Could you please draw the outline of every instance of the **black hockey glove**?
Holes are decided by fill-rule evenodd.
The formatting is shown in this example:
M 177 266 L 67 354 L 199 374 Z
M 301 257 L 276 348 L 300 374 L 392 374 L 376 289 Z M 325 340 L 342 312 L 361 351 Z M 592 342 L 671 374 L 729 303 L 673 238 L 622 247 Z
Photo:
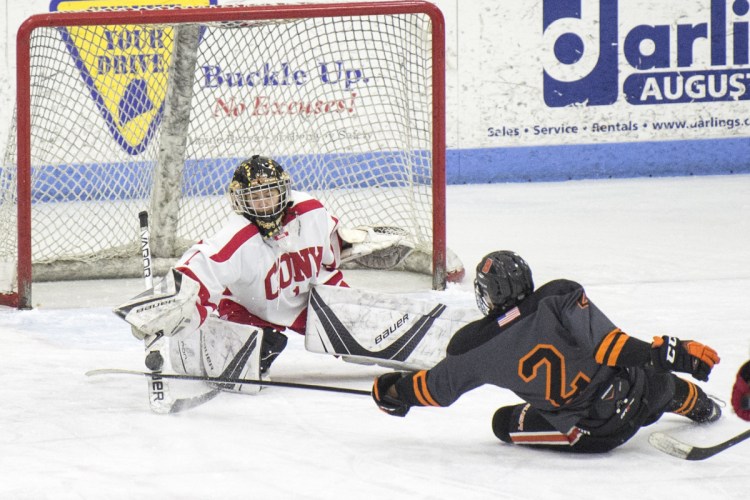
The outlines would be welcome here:
M 660 337 L 654 337 L 651 354 L 652 363 L 657 367 L 664 370 L 691 374 L 696 380 L 707 381 L 713 366 L 721 361 L 718 355 L 711 347 L 692 340 L 681 340 L 675 337 L 664 336 Z
M 411 406 L 408 402 L 404 401 L 398 394 L 395 387 L 396 383 L 409 374 L 398 372 L 390 372 L 375 378 L 372 391 L 372 395 L 373 399 L 379 408 L 389 415 L 403 417 L 407 414 Z M 393 391 L 388 391 L 393 387 Z

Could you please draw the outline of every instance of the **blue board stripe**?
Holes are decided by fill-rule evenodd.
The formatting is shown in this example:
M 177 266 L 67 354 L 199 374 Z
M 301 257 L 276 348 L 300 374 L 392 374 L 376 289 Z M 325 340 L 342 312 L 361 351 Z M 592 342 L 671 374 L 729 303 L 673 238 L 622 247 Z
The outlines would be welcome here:
M 447 151 L 447 184 L 501 183 L 508 182 L 540 182 L 589 179 L 705 175 L 720 175 L 750 173 L 750 138 L 706 140 L 498 148 L 454 149 Z M 33 202 L 140 199 L 149 197 L 153 162 L 127 162 L 60 165 L 35 167 L 36 180 L 32 194 Z M 398 164 L 404 162 L 405 153 L 384 152 L 375 154 L 336 154 L 316 156 L 314 160 L 300 156 L 278 158 L 294 178 L 308 177 L 310 168 L 317 170 L 316 177 L 322 180 L 315 190 L 342 186 L 367 187 L 378 185 L 394 187 L 406 185 L 408 181 L 399 171 Z M 224 194 L 238 158 L 225 158 L 209 161 L 187 161 L 185 183 L 181 188 L 185 196 L 201 193 Z M 350 170 L 345 178 L 334 171 L 320 172 L 337 163 L 346 163 Z M 423 150 L 411 154 L 410 161 L 425 162 L 429 156 Z M 43 192 L 37 186 L 47 186 Z

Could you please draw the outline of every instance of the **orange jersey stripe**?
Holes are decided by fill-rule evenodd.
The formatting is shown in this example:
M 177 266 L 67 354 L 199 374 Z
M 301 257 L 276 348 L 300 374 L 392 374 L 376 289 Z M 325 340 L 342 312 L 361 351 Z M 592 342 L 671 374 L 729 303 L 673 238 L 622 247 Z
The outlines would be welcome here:
M 605 364 L 605 356 L 610 346 L 614 340 L 620 332 L 620 328 L 616 328 L 616 329 L 608 333 L 602 341 L 599 346 L 596 352 L 595 357 L 595 361 L 600 364 Z
M 607 366 L 615 366 L 625 344 L 629 338 L 627 334 L 621 332 L 620 336 L 618 337 L 607 361 Z
M 440 406 L 432 397 L 427 387 L 426 378 L 426 370 L 421 370 L 413 375 L 413 387 L 415 396 L 422 406 Z

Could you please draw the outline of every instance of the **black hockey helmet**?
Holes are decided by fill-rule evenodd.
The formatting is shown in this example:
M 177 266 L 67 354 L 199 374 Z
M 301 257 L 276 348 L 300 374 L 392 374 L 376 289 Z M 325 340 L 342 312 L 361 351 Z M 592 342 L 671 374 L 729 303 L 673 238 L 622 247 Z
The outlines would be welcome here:
M 237 213 L 243 215 L 258 227 L 261 234 L 264 238 L 269 238 L 278 234 L 281 229 L 283 218 L 289 205 L 290 177 L 279 163 L 272 159 L 257 155 L 240 163 L 236 168 L 229 186 L 229 194 L 233 209 Z
M 503 313 L 520 302 L 534 291 L 534 287 L 531 270 L 526 261 L 517 254 L 511 251 L 494 251 L 483 257 L 477 266 L 474 284 L 476 298 L 478 307 L 485 316 L 491 313 Z

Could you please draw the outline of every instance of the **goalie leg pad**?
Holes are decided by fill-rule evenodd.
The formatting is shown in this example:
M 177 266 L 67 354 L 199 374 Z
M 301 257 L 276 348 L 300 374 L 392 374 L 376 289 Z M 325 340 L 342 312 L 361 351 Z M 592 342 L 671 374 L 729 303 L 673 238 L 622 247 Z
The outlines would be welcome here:
M 368 292 L 347 288 L 324 286 L 315 286 L 310 294 L 305 341 L 305 346 L 308 351 L 337 355 L 350 362 L 378 365 L 403 370 L 429 369 L 446 356 L 447 346 L 452 336 L 459 328 L 482 315 L 475 309 L 450 308 L 437 302 L 417 300 L 402 295 Z
M 208 376 L 260 380 L 260 355 L 263 336 L 263 330 L 252 326 L 234 323 L 211 317 L 201 329 L 202 348 L 203 354 L 202 359 Z M 257 394 L 263 386 L 244 384 L 220 384 L 220 388 L 227 391 L 245 394 Z
M 261 346 L 263 338 L 263 330 L 256 327 L 225 321 L 210 315 L 201 327 L 199 331 L 175 336 L 170 339 L 170 359 L 173 369 L 179 373 L 217 377 L 261 380 Z M 221 390 L 246 394 L 257 394 L 263 386 L 246 384 L 228 384 L 216 384 Z
M 172 369 L 177 373 L 198 376 L 206 376 L 207 374 L 204 368 L 202 358 L 202 343 L 200 331 L 177 334 L 169 339 L 169 356 Z

